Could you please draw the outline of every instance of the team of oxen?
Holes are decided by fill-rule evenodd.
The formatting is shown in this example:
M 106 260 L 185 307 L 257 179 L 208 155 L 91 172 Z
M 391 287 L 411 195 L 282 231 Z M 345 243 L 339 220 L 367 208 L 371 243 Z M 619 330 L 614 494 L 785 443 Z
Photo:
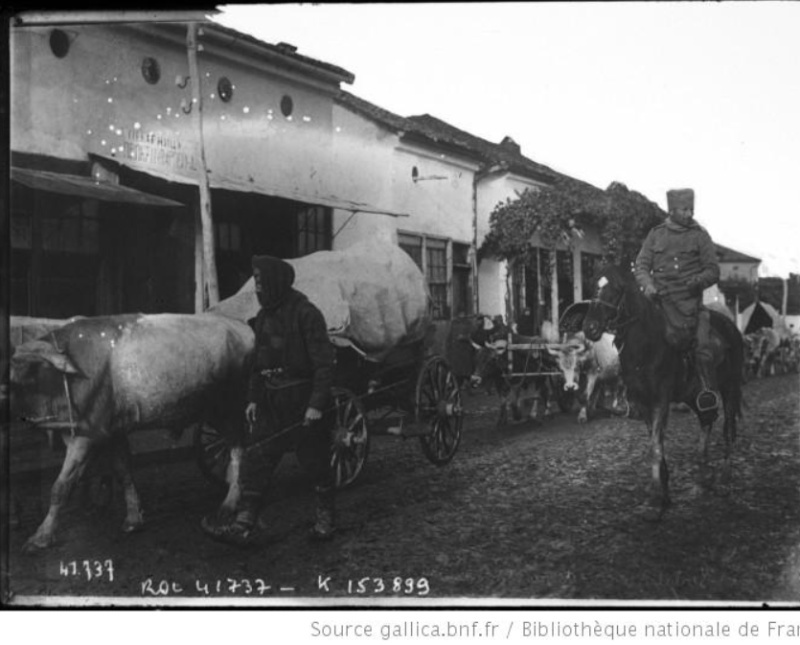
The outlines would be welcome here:
M 603 400 L 607 412 L 627 416 L 630 411 L 620 373 L 619 355 L 612 334 L 605 332 L 597 342 L 588 341 L 579 324 L 588 309 L 588 302 L 574 304 L 563 317 L 559 329 L 548 321 L 543 323 L 539 336 L 528 336 L 496 327 L 483 334 L 473 334 L 470 343 L 474 351 L 474 370 L 471 381 L 472 387 L 481 387 L 497 394 L 500 399 L 499 412 L 496 425 L 500 427 L 508 423 L 509 410 L 514 421 L 530 420 L 536 422 L 554 415 L 557 407 L 566 412 L 571 411 L 577 401 L 579 423 L 586 423 L 595 414 L 599 400 Z M 485 319 L 479 316 L 476 324 L 482 328 Z
M 213 313 L 197 314 L 136 314 L 72 319 L 68 321 L 25 319 L 12 320 L 12 333 L 28 330 L 16 339 L 10 366 L 9 401 L 12 419 L 33 428 L 61 434 L 66 450 L 64 462 L 52 488 L 46 517 L 26 543 L 23 551 L 34 552 L 55 544 L 58 524 L 70 493 L 94 456 L 100 452 L 122 485 L 126 507 L 123 531 L 132 532 L 143 526 L 143 513 L 132 473 L 128 435 L 134 431 L 163 428 L 183 429 L 198 423 L 208 423 L 226 436 L 233 447 L 228 475 L 229 488 L 219 512 L 230 513 L 238 500 L 238 473 L 244 429 L 244 385 L 254 344 L 253 330 L 242 321 Z M 559 341 L 551 337 L 545 352 L 540 339 L 513 335 L 524 351 L 515 351 L 514 374 L 508 374 L 508 352 L 502 343 L 487 342 L 476 349 L 476 379 L 492 382 L 502 397 L 501 410 L 511 408 L 517 418 L 519 402 L 529 393 L 535 404 L 542 401 L 546 414 L 553 414 L 559 392 L 576 390 L 582 373 L 586 379 L 588 396 L 579 398 L 589 408 L 595 384 L 619 373 L 610 342 L 590 343 L 574 334 Z M 531 415 L 538 419 L 539 411 L 534 404 Z M 580 420 L 587 420 L 587 410 L 582 408 Z
M 149 428 L 185 428 L 197 423 L 209 423 L 228 438 L 233 447 L 228 475 L 229 488 L 219 512 L 230 513 L 238 500 L 238 470 L 244 433 L 244 385 L 254 344 L 253 332 L 247 323 L 214 313 L 197 314 L 139 314 L 86 318 L 53 324 L 47 332 L 18 344 L 11 359 L 9 400 L 12 417 L 32 426 L 62 433 L 67 450 L 63 465 L 53 486 L 45 519 L 25 544 L 24 551 L 35 552 L 55 543 L 58 523 L 71 489 L 84 471 L 93 453 L 104 446 L 124 491 L 126 510 L 123 531 L 134 531 L 143 524 L 143 514 L 132 474 L 128 433 Z M 559 330 L 545 324 L 539 337 L 510 333 L 469 335 L 474 368 L 470 385 L 490 386 L 500 397 L 499 425 L 507 422 L 509 409 L 515 419 L 522 419 L 523 400 L 531 402 L 528 418 L 552 415 L 557 405 L 566 411 L 574 404 L 569 394 L 577 394 L 580 422 L 588 421 L 601 394 L 614 400 L 609 409 L 619 414 L 629 414 L 624 384 L 636 381 L 622 378 L 624 370 L 611 328 L 587 325 L 590 303 L 577 303 L 584 308 L 572 309 L 577 325 L 563 320 Z M 729 430 L 740 404 L 740 390 L 733 388 L 726 406 L 726 433 L 735 436 L 735 427 Z M 762 335 L 748 355 L 761 357 L 756 372 L 767 369 L 763 353 L 766 335 Z M 646 417 L 648 427 L 665 423 L 661 407 L 657 422 Z M 797 342 L 787 348 L 797 356 Z M 664 453 L 655 445 L 654 452 L 662 458 Z M 706 436 L 711 426 L 703 421 Z

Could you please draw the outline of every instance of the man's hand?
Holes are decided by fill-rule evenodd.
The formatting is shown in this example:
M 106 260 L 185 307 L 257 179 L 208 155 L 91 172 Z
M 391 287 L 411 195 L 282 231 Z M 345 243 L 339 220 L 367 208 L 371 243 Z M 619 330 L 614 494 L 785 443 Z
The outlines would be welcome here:
M 252 427 L 256 423 L 257 411 L 257 407 L 256 403 L 252 402 L 247 405 L 245 411 L 245 415 L 248 425 Z
M 658 290 L 653 283 L 645 285 L 643 293 L 647 298 L 652 299 L 658 296 Z
M 304 425 L 308 426 L 317 421 L 321 419 L 322 415 L 321 411 L 317 409 L 312 407 L 308 407 L 305 413 L 304 421 Z

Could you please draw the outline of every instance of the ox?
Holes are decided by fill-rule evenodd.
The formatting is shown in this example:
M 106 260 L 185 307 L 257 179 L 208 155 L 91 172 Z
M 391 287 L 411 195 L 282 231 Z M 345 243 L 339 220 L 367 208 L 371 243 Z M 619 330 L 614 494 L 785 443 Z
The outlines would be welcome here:
M 585 386 L 578 396 L 580 408 L 577 419 L 579 423 L 586 423 L 595 409 L 598 398 L 604 387 L 612 387 L 614 396 L 612 409 L 616 410 L 627 406 L 620 374 L 619 354 L 614 344 L 614 334 L 604 333 L 596 343 L 586 340 L 582 331 L 570 336 L 565 343 L 557 345 L 548 345 L 548 352 L 556 357 L 557 363 L 564 377 L 564 390 L 578 391 L 582 378 L 585 377 Z
M 772 328 L 764 327 L 745 335 L 746 368 L 749 377 L 762 378 L 766 376 L 774 375 L 780 361 L 780 348 L 782 340 L 778 332 Z
M 475 371 L 472 378 L 472 384 L 477 387 L 482 386 L 488 391 L 494 388 L 501 400 L 496 428 L 507 424 L 509 407 L 514 421 L 522 421 L 522 406 L 530 402 L 529 420 L 540 422 L 540 407 L 543 400 L 545 404 L 544 416 L 549 417 L 555 414 L 556 399 L 552 376 L 541 373 L 555 368 L 546 361 L 546 355 L 541 349 L 532 349 L 525 351 L 513 351 L 512 365 L 509 367 L 507 341 L 498 341 L 478 348 L 475 360 Z M 539 338 L 511 334 L 512 345 L 536 344 L 542 342 Z
M 244 382 L 254 343 L 253 332 L 247 324 L 215 314 L 183 315 L 177 314 L 134 314 L 80 319 L 54 330 L 42 338 L 21 344 L 11 359 L 10 406 L 12 419 L 20 419 L 35 427 L 61 430 L 66 449 L 63 465 L 51 491 L 49 509 L 44 520 L 22 549 L 30 553 L 54 544 L 59 515 L 75 482 L 79 479 L 91 455 L 104 445 L 110 452 L 114 470 L 122 482 L 127 511 L 122 530 L 130 533 L 144 523 L 139 498 L 131 473 L 127 433 L 148 428 L 182 429 L 196 422 L 208 423 L 230 438 L 232 445 L 240 445 L 243 437 Z M 238 471 L 242 448 L 233 448 L 228 476 L 229 489 L 220 512 L 232 512 L 238 498 Z

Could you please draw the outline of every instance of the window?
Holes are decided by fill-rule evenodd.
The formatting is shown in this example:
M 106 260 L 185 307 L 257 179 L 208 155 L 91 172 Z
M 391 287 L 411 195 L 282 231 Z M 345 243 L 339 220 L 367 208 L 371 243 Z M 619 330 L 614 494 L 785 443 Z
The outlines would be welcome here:
M 452 242 L 446 239 L 402 233 L 398 233 L 398 245 L 410 256 L 423 272 L 426 278 L 431 298 L 431 315 L 434 320 L 443 320 L 455 316 L 469 315 L 472 311 L 472 298 L 470 252 L 470 245 Z
M 296 258 L 322 250 L 329 250 L 332 245 L 332 226 L 330 209 L 319 206 L 313 206 L 300 210 L 297 215 L 297 239 Z
M 418 236 L 409 235 L 400 233 L 402 234 L 398 234 L 398 241 L 401 248 L 407 253 L 408 253 L 420 269 L 424 271 L 424 268 L 422 256 L 422 248 L 423 238 Z
M 427 239 L 426 244 L 427 268 L 427 277 L 432 303 L 432 316 L 434 320 L 449 318 L 447 266 L 447 243 L 443 240 Z
M 238 252 L 242 250 L 241 241 L 241 234 L 240 225 L 235 222 L 226 222 L 224 221 L 215 223 L 215 232 L 216 248 L 224 252 Z
M 12 197 L 10 224 L 10 309 L 12 314 L 62 318 L 78 314 L 95 315 L 95 293 L 99 269 L 100 231 L 97 202 L 78 199 L 69 196 L 41 193 L 22 187 L 15 187 Z
M 469 244 L 454 243 L 452 244 L 453 254 L 453 303 L 452 312 L 454 317 L 466 316 L 472 313 L 472 268 L 470 260 L 470 248 Z

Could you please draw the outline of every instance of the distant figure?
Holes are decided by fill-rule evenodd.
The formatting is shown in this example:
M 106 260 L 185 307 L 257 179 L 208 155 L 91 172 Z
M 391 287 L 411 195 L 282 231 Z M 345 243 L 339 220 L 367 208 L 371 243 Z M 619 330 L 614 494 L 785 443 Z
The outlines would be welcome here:
M 518 334 L 529 336 L 535 336 L 535 321 L 530 307 L 525 307 L 517 320 L 516 330 Z

